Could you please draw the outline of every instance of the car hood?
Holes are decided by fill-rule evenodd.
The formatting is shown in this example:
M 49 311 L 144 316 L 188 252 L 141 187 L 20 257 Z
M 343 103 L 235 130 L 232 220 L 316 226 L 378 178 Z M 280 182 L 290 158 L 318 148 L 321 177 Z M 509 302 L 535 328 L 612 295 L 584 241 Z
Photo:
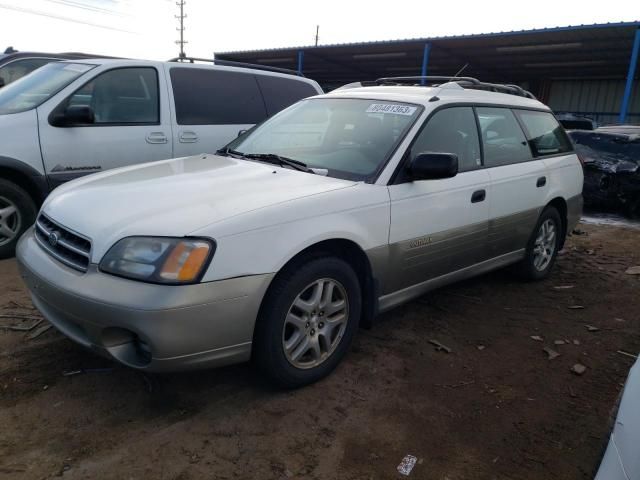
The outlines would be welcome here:
M 202 227 L 248 212 L 296 199 L 352 186 L 355 182 L 302 172 L 268 164 L 213 155 L 200 155 L 113 170 L 81 178 L 60 187 L 51 194 L 43 207 L 43 212 L 59 224 L 91 239 L 93 244 L 94 261 L 116 241 L 123 237 L 136 235 L 185 236 Z

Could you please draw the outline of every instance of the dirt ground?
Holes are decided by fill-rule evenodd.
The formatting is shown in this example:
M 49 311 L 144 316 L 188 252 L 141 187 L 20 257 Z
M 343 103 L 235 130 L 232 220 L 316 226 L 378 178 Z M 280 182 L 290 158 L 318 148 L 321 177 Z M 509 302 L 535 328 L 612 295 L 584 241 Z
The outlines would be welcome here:
M 445 480 L 470 479 L 590 479 L 597 469 L 608 434 L 610 414 L 634 359 L 616 352 L 640 352 L 640 276 L 624 275 L 627 267 L 640 264 L 640 231 L 606 226 L 580 225 L 585 234 L 571 237 L 550 280 L 523 285 L 504 270 L 440 290 L 382 316 L 372 330 L 361 330 L 348 357 L 328 379 L 301 390 L 285 392 L 273 388 L 247 365 L 210 371 L 153 376 L 115 365 L 80 348 L 52 329 L 31 340 L 28 333 L 0 329 L 0 478 L 39 479 L 60 476 L 73 479 L 163 479 L 302 478 L 379 479 L 402 478 L 395 468 L 407 453 L 420 459 L 408 478 Z M 17 273 L 15 260 L 0 261 L 0 315 L 36 315 Z M 1 325 L 32 325 L 33 319 L 0 318 Z M 588 368 L 581 377 L 569 371 L 578 361 Z M 451 353 L 435 350 L 431 338 L 451 348 Z M 554 348 L 561 355 L 549 361 L 543 347 Z M 85 373 L 63 374 L 85 369 Z

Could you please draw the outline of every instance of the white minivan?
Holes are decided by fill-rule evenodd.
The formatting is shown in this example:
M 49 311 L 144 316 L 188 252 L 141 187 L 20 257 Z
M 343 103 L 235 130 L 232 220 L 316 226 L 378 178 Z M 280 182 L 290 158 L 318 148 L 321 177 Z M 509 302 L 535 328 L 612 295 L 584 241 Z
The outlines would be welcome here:
M 301 386 L 327 375 L 346 353 L 359 325 L 368 324 L 375 315 L 445 284 L 512 264 L 528 280 L 548 277 L 566 236 L 578 221 L 582 206 L 583 170 L 567 136 L 548 108 L 518 88 L 456 78 L 434 86 L 382 85 L 341 90 L 300 101 L 242 135 L 214 155 L 200 155 L 113 170 L 71 182 L 53 192 L 42 207 L 35 226 L 22 235 L 17 248 L 18 262 L 36 308 L 66 336 L 94 351 L 135 368 L 156 371 L 209 367 L 254 359 L 269 376 L 285 386 Z
M 247 129 L 299 100 L 323 92 L 313 80 L 268 67 L 242 68 L 225 65 L 179 62 L 159 62 L 100 58 L 50 63 L 0 90 L 0 258 L 12 256 L 18 237 L 34 222 L 38 207 L 53 188 L 71 179 L 112 168 L 206 152 L 212 153 Z

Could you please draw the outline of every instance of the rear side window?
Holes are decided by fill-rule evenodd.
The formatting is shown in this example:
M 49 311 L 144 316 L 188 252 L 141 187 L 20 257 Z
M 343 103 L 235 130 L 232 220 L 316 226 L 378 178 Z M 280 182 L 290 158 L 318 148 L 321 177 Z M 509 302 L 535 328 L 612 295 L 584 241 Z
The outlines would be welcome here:
M 472 107 L 453 107 L 438 111 L 433 115 L 418 136 L 411 149 L 411 159 L 421 153 L 431 152 L 438 153 L 452 153 L 458 156 L 459 171 L 462 172 L 481 168 L 481 158 L 477 127 Z
M 480 126 L 483 146 L 484 150 L 485 166 L 492 167 L 523 162 L 531 160 L 532 156 L 526 137 L 512 111 L 507 108 L 497 108 L 479 107 L 476 109 Z
M 516 114 L 522 123 L 526 132 L 534 157 L 557 154 L 572 151 L 570 142 L 566 134 L 555 118 L 551 113 L 534 111 L 516 110 Z
M 271 116 L 302 99 L 319 94 L 312 85 L 305 82 L 292 79 L 265 75 L 256 75 L 257 82 L 263 95 L 268 115 Z
M 263 100 L 256 81 L 253 75 L 229 71 L 192 68 L 171 68 L 170 74 L 174 96 L 176 111 L 177 123 L 181 125 L 198 125 L 255 124 L 267 117 Z

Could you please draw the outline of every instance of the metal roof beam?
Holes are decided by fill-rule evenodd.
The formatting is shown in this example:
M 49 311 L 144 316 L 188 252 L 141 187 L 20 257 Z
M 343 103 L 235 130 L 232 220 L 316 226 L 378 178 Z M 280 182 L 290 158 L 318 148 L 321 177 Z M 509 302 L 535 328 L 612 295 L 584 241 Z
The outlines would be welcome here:
M 621 105 L 619 120 L 621 124 L 625 123 L 632 92 L 640 47 L 640 27 L 636 31 L 630 59 L 629 68 L 626 81 L 625 89 Z

